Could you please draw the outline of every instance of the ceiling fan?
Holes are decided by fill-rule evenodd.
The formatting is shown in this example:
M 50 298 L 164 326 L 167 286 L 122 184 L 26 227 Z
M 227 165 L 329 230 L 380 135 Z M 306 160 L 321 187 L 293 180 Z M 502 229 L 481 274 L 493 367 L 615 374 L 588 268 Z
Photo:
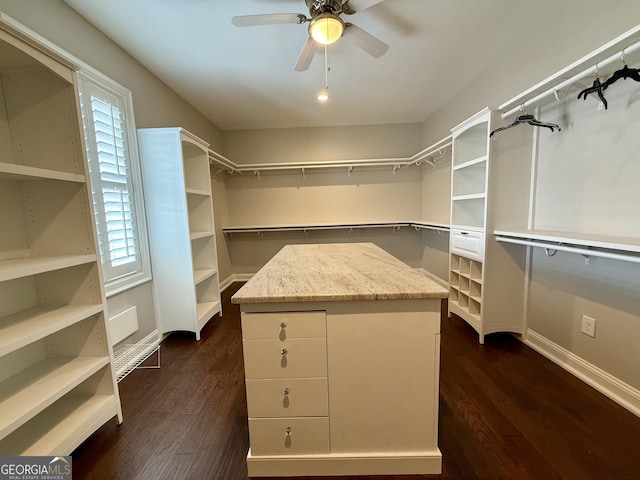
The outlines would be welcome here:
M 324 45 L 328 45 L 343 37 L 375 58 L 382 56 L 389 48 L 387 44 L 360 28 L 349 22 L 345 22 L 341 17 L 342 14 L 351 15 L 380 3 L 385 0 L 304 0 L 309 10 L 309 17 L 303 14 L 287 13 L 265 14 L 234 16 L 231 21 L 235 26 L 242 27 L 275 24 L 287 24 L 291 23 L 300 24 L 309 23 L 308 31 L 309 37 L 303 47 L 295 67 L 295 71 L 304 71 L 308 69 L 314 56 Z

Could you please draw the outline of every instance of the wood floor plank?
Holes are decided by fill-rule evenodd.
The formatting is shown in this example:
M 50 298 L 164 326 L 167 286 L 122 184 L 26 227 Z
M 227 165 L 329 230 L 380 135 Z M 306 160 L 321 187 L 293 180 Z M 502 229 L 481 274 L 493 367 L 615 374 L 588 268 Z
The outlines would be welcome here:
M 506 479 L 511 480 L 638 480 L 639 476 L 640 419 L 543 357 L 510 335 L 498 334 L 487 336 L 484 346 L 478 343 L 477 335 L 461 318 L 445 316 L 442 321 L 439 426 L 439 445 L 443 455 L 443 475 L 330 477 L 330 480 Z M 110 421 L 73 452 L 74 479 L 107 480 L 247 480 L 246 454 L 249 447 L 239 308 L 228 299 L 242 285 L 237 283 L 223 292 L 223 317 L 216 317 L 203 329 L 201 341 L 196 342 L 193 334 L 177 333 L 170 335 L 162 344 L 162 366 L 156 370 L 136 370 L 120 383 L 124 422 L 120 427 Z M 300 480 L 318 480 L 322 477 L 296 477 Z

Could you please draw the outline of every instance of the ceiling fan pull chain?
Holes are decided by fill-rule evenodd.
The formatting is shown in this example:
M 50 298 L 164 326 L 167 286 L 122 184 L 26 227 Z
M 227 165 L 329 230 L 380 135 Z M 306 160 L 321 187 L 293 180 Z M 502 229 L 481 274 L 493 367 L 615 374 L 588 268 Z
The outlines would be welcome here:
M 327 45 L 324 46 L 325 67 L 325 89 L 327 90 L 329 89 L 328 80 L 328 74 L 329 70 L 328 61 L 328 56 Z

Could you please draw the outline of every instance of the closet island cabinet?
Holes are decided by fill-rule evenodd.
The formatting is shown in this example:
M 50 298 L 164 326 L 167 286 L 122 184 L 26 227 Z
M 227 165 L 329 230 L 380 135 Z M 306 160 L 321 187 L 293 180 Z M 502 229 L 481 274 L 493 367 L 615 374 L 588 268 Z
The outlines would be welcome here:
M 85 439 L 111 418 L 123 419 L 112 364 L 113 358 L 109 334 L 105 321 L 106 315 L 95 229 L 78 105 L 75 65 L 25 31 L 10 18 L 0 13 L 0 223 L 2 227 L 0 235 L 0 455 L 68 455 Z
M 448 311 L 461 317 L 478 332 L 480 343 L 484 343 L 484 335 L 496 332 L 523 333 L 523 274 L 526 259 L 523 251 L 497 242 L 492 232 L 497 228 L 527 217 L 529 206 L 529 187 L 531 163 L 532 131 L 512 129 L 506 134 L 491 136 L 491 132 L 500 121 L 499 113 L 486 108 L 452 129 L 451 219 L 449 276 L 450 290 Z
M 221 314 L 221 307 L 210 171 L 209 166 L 208 144 L 182 128 L 161 128 L 139 129 L 138 134 L 141 155 L 147 214 L 150 235 L 154 290 L 158 328 L 162 334 L 174 331 L 189 331 L 194 333 L 198 341 L 203 327 L 216 314 Z
M 250 448 L 246 458 L 249 477 L 437 474 L 441 473 L 442 456 L 438 446 L 438 418 L 441 300 L 447 296 L 447 290 L 414 270 L 373 243 L 287 244 L 232 297 L 232 302 L 239 304 L 242 314 L 243 350 Z

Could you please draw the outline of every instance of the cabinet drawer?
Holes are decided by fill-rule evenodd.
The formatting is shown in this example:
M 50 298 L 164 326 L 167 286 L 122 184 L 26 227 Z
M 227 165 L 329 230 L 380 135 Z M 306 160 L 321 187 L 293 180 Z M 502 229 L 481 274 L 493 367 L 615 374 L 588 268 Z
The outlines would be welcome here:
M 326 378 L 309 378 L 306 379 L 246 380 L 247 405 L 249 417 L 301 417 L 310 416 L 317 417 L 328 416 L 328 391 Z
M 322 338 L 326 337 L 326 323 L 324 311 L 315 311 L 313 312 L 285 312 L 263 313 L 242 313 L 242 333 L 244 339 L 278 339 L 283 341 L 292 338 Z
M 248 379 L 304 378 L 327 377 L 326 338 L 298 338 L 285 341 L 275 340 L 244 340 L 243 345 L 245 376 Z
M 484 250 L 484 233 L 473 231 L 451 230 L 451 252 L 481 261 L 483 260 Z
M 255 418 L 249 418 L 249 430 L 251 454 L 255 456 L 268 455 L 292 455 L 329 453 L 329 425 L 328 418 L 275 418 L 271 419 Z

